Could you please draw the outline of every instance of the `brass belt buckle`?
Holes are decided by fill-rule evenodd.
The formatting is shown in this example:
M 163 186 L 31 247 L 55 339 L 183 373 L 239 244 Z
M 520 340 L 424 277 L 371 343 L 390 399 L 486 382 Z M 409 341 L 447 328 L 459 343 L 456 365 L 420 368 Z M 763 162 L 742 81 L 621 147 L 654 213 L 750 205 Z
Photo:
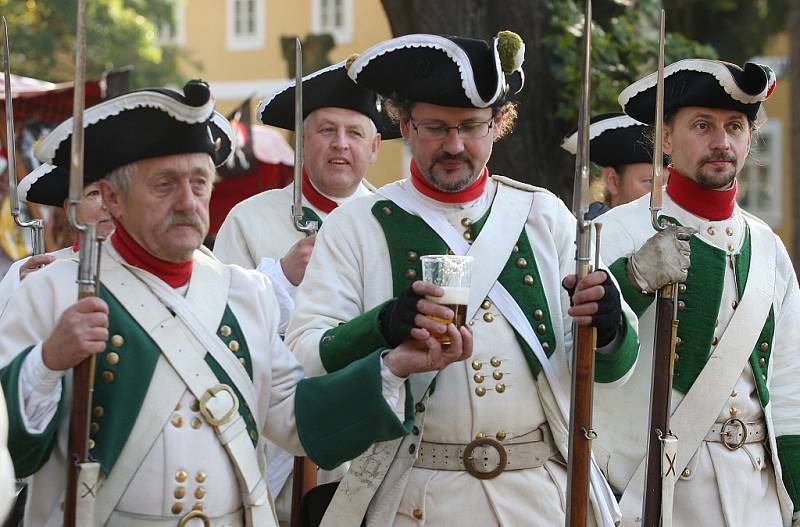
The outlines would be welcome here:
M 505 470 L 507 464 L 508 458 L 506 450 L 500 442 L 493 438 L 485 437 L 474 440 L 466 445 L 462 458 L 465 470 L 473 476 L 479 479 L 491 479 L 497 476 Z M 498 466 L 492 470 L 487 472 L 479 471 L 473 463 L 475 459 L 473 455 L 474 450 L 480 447 L 493 447 L 498 453 L 499 457 Z
M 746 424 L 740 419 L 736 417 L 729 417 L 722 425 L 720 433 L 721 441 L 726 448 L 732 451 L 738 450 L 740 448 L 745 444 L 747 438 L 748 432 Z M 726 428 L 738 423 L 742 431 L 742 436 L 739 442 L 736 443 L 728 441 L 732 434 Z
M 180 519 L 176 527 L 184 527 L 188 525 L 190 520 L 194 519 L 198 519 L 202 520 L 204 527 L 211 527 L 211 522 L 209 516 L 205 512 L 198 510 L 192 510 L 182 517 Z
M 239 403 L 237 396 L 231 387 L 225 384 L 219 384 L 205 391 L 199 402 L 200 411 L 208 423 L 213 426 L 219 426 L 227 422 L 238 411 Z M 228 392 L 233 402 L 232 408 L 221 418 L 215 418 L 207 408 L 207 404 L 211 398 L 221 391 Z

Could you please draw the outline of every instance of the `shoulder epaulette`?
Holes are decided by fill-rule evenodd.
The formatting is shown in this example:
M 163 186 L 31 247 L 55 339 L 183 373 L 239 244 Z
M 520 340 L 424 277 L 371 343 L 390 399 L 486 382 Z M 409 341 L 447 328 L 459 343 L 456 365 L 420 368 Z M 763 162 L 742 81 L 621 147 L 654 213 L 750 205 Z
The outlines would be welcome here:
M 517 181 L 507 177 L 499 175 L 491 175 L 492 178 L 499 183 L 518 189 L 530 192 L 543 192 L 554 195 L 552 192 L 543 187 L 540 187 Z

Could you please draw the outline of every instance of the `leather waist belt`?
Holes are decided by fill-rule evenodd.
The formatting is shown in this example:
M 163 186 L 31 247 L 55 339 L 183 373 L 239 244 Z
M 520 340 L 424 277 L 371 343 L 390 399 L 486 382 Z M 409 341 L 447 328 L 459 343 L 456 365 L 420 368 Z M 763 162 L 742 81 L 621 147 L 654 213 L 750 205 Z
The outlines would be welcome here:
M 243 512 L 241 509 L 233 513 L 212 518 L 202 511 L 191 510 L 181 516 L 169 518 L 132 514 L 118 511 L 114 511 L 108 521 L 108 525 L 116 527 L 235 527 L 245 527 L 245 522 Z
M 712 442 L 721 442 L 730 450 L 736 450 L 740 448 L 745 444 L 762 442 L 767 439 L 767 428 L 764 420 L 762 419 L 755 422 L 745 422 L 740 419 L 735 417 L 731 417 L 723 422 L 716 422 L 709 431 L 704 440 Z
M 419 446 L 418 455 L 414 467 L 435 470 L 463 470 L 479 479 L 492 479 L 506 470 L 520 470 L 540 467 L 558 452 L 555 446 L 548 426 L 544 425 L 531 432 L 504 442 L 491 437 L 480 437 L 467 444 L 442 443 L 422 441 Z

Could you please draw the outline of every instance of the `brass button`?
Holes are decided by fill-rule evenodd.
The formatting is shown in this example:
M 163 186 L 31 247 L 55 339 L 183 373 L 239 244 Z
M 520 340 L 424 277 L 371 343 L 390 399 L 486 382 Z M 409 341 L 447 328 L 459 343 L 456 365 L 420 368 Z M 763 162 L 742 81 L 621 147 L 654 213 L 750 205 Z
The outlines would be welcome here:
M 686 306 L 685 302 L 681 300 L 678 301 L 677 309 L 680 310 L 684 310 Z
M 420 403 L 416 403 L 415 408 L 416 412 L 420 413 L 425 411 L 426 409 L 425 405 L 423 403 L 419 402 Z
M 491 313 L 485 313 L 483 316 L 484 321 L 488 323 L 489 323 L 493 322 L 494 318 L 493 314 Z
M 188 476 L 187 472 L 183 470 L 180 470 L 176 472 L 175 479 L 177 482 L 182 483 L 186 481 L 188 477 Z
M 490 362 L 491 366 L 496 367 L 494 368 L 499 367 L 502 362 L 502 360 L 498 357 L 492 357 L 490 360 Z
M 680 358 L 679 354 L 675 353 L 674 363 L 677 363 L 678 362 Z
M 180 503 L 176 503 L 172 505 L 171 512 L 176 515 L 181 513 L 183 510 L 183 505 Z
M 517 245 L 515 245 L 512 250 L 513 253 L 518 253 L 519 251 L 519 246 Z
M 197 412 L 199 411 L 200 407 L 199 401 L 197 399 L 193 399 L 191 403 L 190 402 L 190 407 L 192 411 Z
M 492 306 L 492 304 L 489 299 L 485 299 L 481 305 L 481 307 L 485 310 L 487 310 L 491 308 Z
M 195 478 L 195 482 L 202 483 L 206 481 L 207 477 L 206 473 L 202 471 L 200 471 L 196 474 Z
M 192 510 L 199 511 L 203 511 L 204 507 L 203 503 L 196 503 L 192 506 Z
M 330 335 L 327 335 L 322 337 L 321 342 L 325 344 L 329 343 L 334 338 Z
M 716 346 L 717 345 L 719 341 L 718 337 L 714 336 L 712 340 L 712 345 Z
M 417 272 L 413 269 L 407 269 L 405 273 L 405 278 L 409 280 L 414 280 L 417 276 Z
M 729 252 L 734 252 L 735 248 L 732 242 L 728 242 L 727 247 L 727 248 Z
M 449 255 L 453 255 L 455 254 L 453 250 L 449 248 L 447 250 L 447 254 Z
M 738 302 L 735 300 L 734 300 L 731 305 L 733 309 L 736 309 L 738 306 Z
M 418 426 L 417 427 L 416 425 L 412 427 L 412 434 L 417 436 L 420 434 L 420 430 Z
M 534 311 L 533 315 L 534 319 L 538 320 L 542 320 L 544 316 L 544 314 L 542 310 L 540 309 L 538 309 Z
M 528 264 L 526 259 L 524 258 L 518 258 L 516 262 L 516 266 L 519 268 L 526 268 Z
M 257 441 L 258 437 L 258 435 L 256 431 L 255 430 L 251 430 L 249 433 L 249 435 L 252 441 Z
M 408 450 L 409 454 L 414 454 L 416 450 L 416 445 L 412 443 L 413 444 L 409 445 Z
M 228 348 L 233 352 L 238 352 L 240 348 L 240 346 L 239 342 L 235 340 L 231 340 L 228 344 Z
M 422 520 L 423 516 L 423 514 L 422 510 L 417 508 L 413 510 L 413 517 L 417 520 Z
M 478 397 L 482 397 L 486 394 L 486 390 L 483 386 L 479 386 L 475 388 L 475 392 Z
M 475 322 L 474 320 L 470 320 L 466 323 L 470 326 L 473 326 Z
M 726 234 L 729 236 L 733 236 L 734 232 L 733 228 L 729 227 L 727 227 L 726 230 Z
M 116 348 L 122 347 L 124 344 L 124 338 L 120 335 L 116 334 L 111 337 L 111 345 Z
M 219 330 L 220 335 L 223 337 L 228 337 L 231 335 L 232 331 L 229 325 L 222 325 Z
M 716 234 L 716 231 L 714 227 L 708 227 L 707 229 L 707 233 L 712 236 Z
M 687 478 L 689 478 L 691 475 L 691 471 L 689 468 L 685 468 L 682 473 L 682 477 Z
M 685 293 L 687 290 L 686 284 L 682 283 L 681 282 L 678 286 L 679 293 Z
M 202 426 L 202 422 L 199 418 L 195 417 L 191 419 L 191 427 L 194 429 L 198 429 Z
M 681 346 L 682 342 L 682 341 L 681 337 L 676 337 L 675 344 L 676 342 L 676 347 L 677 347 Z
M 473 237 L 471 231 L 465 231 L 463 234 L 463 238 L 468 241 L 471 241 Z
M 476 371 L 481 369 L 482 367 L 482 362 L 477 360 L 473 360 L 475 361 L 472 361 L 471 366 Z
M 199 500 L 201 500 L 205 497 L 206 493 L 205 489 L 203 487 L 199 487 L 195 490 L 194 495 L 194 497 Z
M 94 434 L 95 433 L 99 431 L 100 427 L 98 423 L 96 422 L 92 422 L 90 425 L 90 433 Z
M 185 496 L 186 489 L 182 486 L 178 486 L 180 487 L 176 487 L 173 494 L 176 499 L 183 499 Z
M 382 209 L 383 214 L 387 216 L 392 214 L 392 209 L 389 207 L 388 206 L 384 206 Z
M 762 357 L 762 358 L 759 359 L 759 364 L 761 367 L 765 367 L 766 365 L 766 359 Z
M 547 326 L 544 324 L 539 324 L 537 327 L 537 332 L 542 335 L 546 333 L 547 331 Z
M 95 442 L 93 439 L 89 439 L 88 442 L 88 447 L 90 450 L 95 448 Z
M 462 226 L 466 227 L 470 227 L 472 224 L 472 220 L 468 218 L 464 217 L 466 218 L 462 218 L 461 221 Z
M 183 425 L 183 420 L 182 416 L 178 415 L 174 415 L 171 419 L 171 421 L 172 425 L 176 428 L 181 428 Z
M 541 343 L 542 347 L 545 352 L 550 350 L 550 346 L 548 341 L 547 343 L 546 341 Z
M 108 370 L 104 370 L 101 375 L 102 380 L 106 383 L 110 383 L 113 382 L 114 378 L 115 378 L 114 373 Z
M 738 394 L 737 390 L 733 389 L 731 392 L 730 396 L 732 397 L 736 397 Z
M 523 282 L 524 284 L 529 286 L 533 285 L 535 281 L 532 275 L 525 275 L 523 278 Z
M 764 352 L 768 351 L 769 347 L 769 345 L 767 342 L 763 342 L 759 345 L 759 349 L 763 352 Z
M 413 251 L 408 251 L 406 255 L 408 260 L 413 262 L 418 260 L 418 253 L 412 250 Z
M 116 365 L 119 361 L 120 357 L 118 356 L 120 355 L 115 352 L 110 352 L 106 354 L 105 359 L 108 364 L 112 365 Z
M 476 434 L 476 439 L 481 440 L 479 439 L 483 439 L 487 436 L 486 435 L 484 432 L 480 432 Z
M 95 418 L 99 418 L 103 416 L 104 414 L 104 409 L 103 407 L 98 405 L 99 406 L 94 407 L 93 411 L 93 415 Z
M 474 381 L 479 384 L 484 382 L 485 377 L 483 375 L 476 373 L 473 377 Z
M 496 434 L 496 438 L 498 441 L 502 441 L 507 437 L 507 433 L 503 431 L 498 431 Z
M 730 416 L 732 417 L 736 417 L 738 413 L 738 411 L 737 407 L 733 406 L 731 406 L 729 410 Z
M 506 389 L 506 385 L 502 383 L 499 383 L 495 386 L 495 390 L 499 393 L 504 393 Z
M 504 374 L 503 372 L 496 370 L 492 373 L 492 375 L 493 379 L 497 380 L 501 380 L 503 378 Z
M 240 357 L 239 360 L 240 363 L 244 366 L 246 366 L 246 359 L 244 357 Z

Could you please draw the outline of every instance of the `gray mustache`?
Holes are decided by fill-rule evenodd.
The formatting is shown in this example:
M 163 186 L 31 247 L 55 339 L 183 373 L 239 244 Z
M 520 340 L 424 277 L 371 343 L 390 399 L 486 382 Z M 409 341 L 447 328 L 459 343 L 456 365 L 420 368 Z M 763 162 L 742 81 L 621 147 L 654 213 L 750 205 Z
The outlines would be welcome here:
M 206 227 L 199 215 L 193 212 L 187 213 L 177 212 L 173 212 L 164 220 L 160 226 L 161 231 L 165 231 L 174 226 L 179 224 L 184 225 L 190 225 L 201 233 L 204 233 Z

